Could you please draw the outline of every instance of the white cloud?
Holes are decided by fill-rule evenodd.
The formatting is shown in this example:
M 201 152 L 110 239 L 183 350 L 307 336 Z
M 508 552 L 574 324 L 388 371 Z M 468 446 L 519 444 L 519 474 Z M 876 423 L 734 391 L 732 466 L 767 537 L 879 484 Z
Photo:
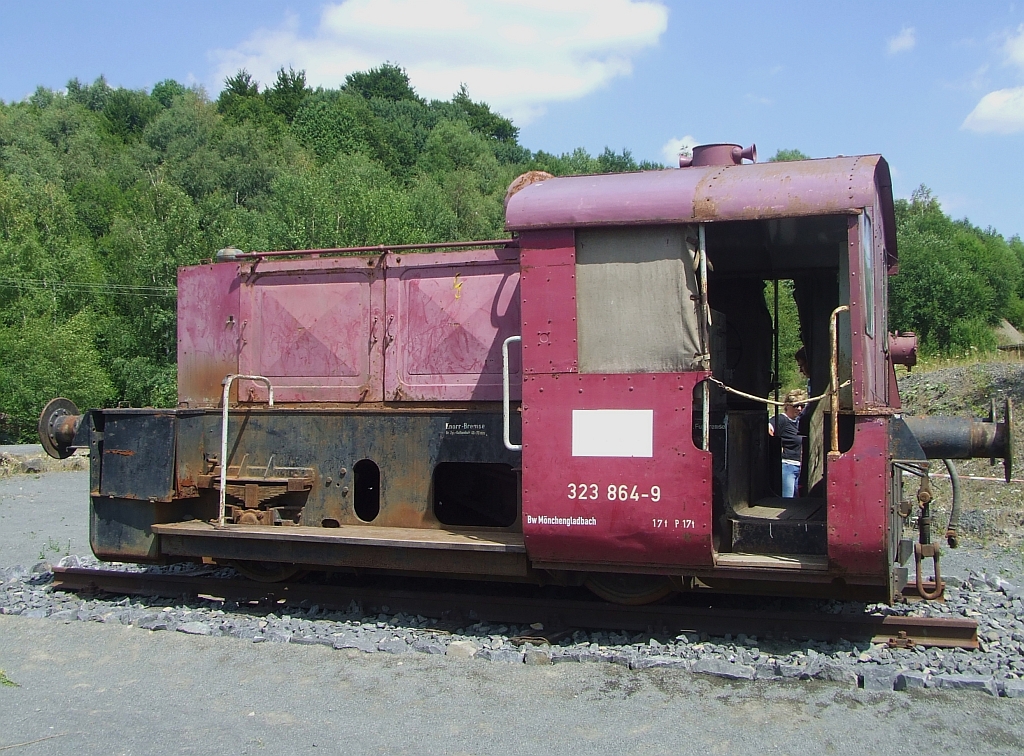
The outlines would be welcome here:
M 889 38 L 888 43 L 888 51 L 890 55 L 912 50 L 916 44 L 916 30 L 912 27 L 904 27 L 898 35 Z
M 644 0 L 344 0 L 323 9 L 318 28 L 310 35 L 301 34 L 296 18 L 288 18 L 279 28 L 260 31 L 233 49 L 216 51 L 216 90 L 224 79 L 244 67 L 262 83 L 272 82 L 281 66 L 305 70 L 309 84 L 338 87 L 348 73 L 392 61 L 405 68 L 416 91 L 428 98 L 449 99 L 464 82 L 474 99 L 484 100 L 522 125 L 544 112 L 545 104 L 581 97 L 632 71 L 632 57 L 646 48 L 656 45 L 667 27 L 668 10 L 660 1 Z
M 994 91 L 985 95 L 963 122 L 962 127 L 976 132 L 1001 133 L 1006 134 L 1024 131 L 1024 86 Z
M 680 153 L 691 153 L 693 147 L 699 144 L 698 140 L 691 135 L 687 135 L 681 138 L 675 137 L 668 140 L 662 147 L 662 154 L 665 164 L 670 167 L 678 167 Z
M 1024 131 L 1024 86 L 1020 87 L 1006 88 L 990 92 L 983 97 L 964 121 L 961 128 L 982 133 L 995 133 L 1008 134 Z M 1020 25 L 1015 35 L 1009 37 L 1004 47 L 1006 63 L 1018 66 L 1024 72 L 1024 25 Z
M 1011 36 L 1007 41 L 1005 48 L 1008 63 L 1012 63 L 1024 68 L 1024 23 L 1018 27 L 1016 36 Z

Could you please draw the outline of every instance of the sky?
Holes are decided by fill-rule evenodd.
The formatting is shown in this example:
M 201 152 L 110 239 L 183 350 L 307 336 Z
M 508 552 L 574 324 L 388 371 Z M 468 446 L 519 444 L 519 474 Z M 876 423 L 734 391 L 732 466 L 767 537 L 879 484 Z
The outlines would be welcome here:
M 635 158 L 674 164 L 679 146 L 715 142 L 756 143 L 761 160 L 784 148 L 797 148 L 813 157 L 881 153 L 891 165 L 896 196 L 907 197 L 919 185 L 927 185 L 949 214 L 1008 236 L 1024 234 L 1024 2 L 864 0 L 858 3 L 649 0 L 337 0 L 330 2 L 250 0 L 42 1 L 0 0 L 0 100 L 20 101 L 40 86 L 61 90 L 72 77 L 89 83 L 102 73 L 112 85 L 145 89 L 166 78 L 203 87 L 215 99 L 226 77 L 243 67 L 267 84 L 281 66 L 304 70 L 312 86 L 339 87 L 347 74 L 389 61 L 403 66 L 420 95 L 448 100 L 464 82 L 472 98 L 485 101 L 520 126 L 520 142 L 529 149 L 560 153 L 582 146 L 592 153 L 628 148 Z

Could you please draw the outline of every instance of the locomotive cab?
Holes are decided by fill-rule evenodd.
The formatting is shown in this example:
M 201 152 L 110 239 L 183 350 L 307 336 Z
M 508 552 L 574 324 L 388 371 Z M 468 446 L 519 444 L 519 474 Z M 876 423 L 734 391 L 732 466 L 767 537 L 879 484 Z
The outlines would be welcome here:
M 542 180 L 520 190 L 507 204 L 508 227 L 519 233 L 522 274 L 523 432 L 523 531 L 533 566 L 610 573 L 682 575 L 683 585 L 703 584 L 732 590 L 825 593 L 892 599 L 907 576 L 898 563 L 903 522 L 895 513 L 898 482 L 890 464 L 889 425 L 899 406 L 886 328 L 886 276 L 896 270 L 895 228 L 888 165 L 878 156 L 764 164 L 743 163 L 755 153 L 732 145 L 712 145 L 696 150 L 693 162 L 677 171 Z M 794 355 L 779 355 L 775 291 L 781 281 L 793 293 L 808 370 L 808 390 L 813 398 L 800 419 L 803 444 L 799 498 L 780 497 L 780 461 L 767 432 L 781 363 Z

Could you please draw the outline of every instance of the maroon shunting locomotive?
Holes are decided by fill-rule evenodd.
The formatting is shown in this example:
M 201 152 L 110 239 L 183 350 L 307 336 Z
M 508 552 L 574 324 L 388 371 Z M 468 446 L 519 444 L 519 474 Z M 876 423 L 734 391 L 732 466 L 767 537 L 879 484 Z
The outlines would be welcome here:
M 334 568 L 582 585 L 613 601 L 643 603 L 686 588 L 893 600 L 908 582 L 913 562 L 939 557 L 929 533 L 929 458 L 1003 457 L 1010 464 L 1009 405 L 1004 422 L 902 418 L 894 365 L 914 362 L 914 340 L 888 334 L 886 278 L 898 270 L 889 166 L 879 155 L 761 164 L 736 145 L 706 145 L 678 170 L 559 178 L 530 174 L 514 183 L 505 206 L 509 241 L 254 253 L 222 249 L 215 261 L 178 271 L 179 405 L 172 409 L 95 409 L 81 413 L 67 400 L 51 401 L 40 419 L 40 439 L 55 457 L 88 446 L 91 459 L 91 546 L 101 559 L 152 563 L 203 559 L 232 564 L 253 577 L 280 581 L 300 570 Z M 799 498 L 779 497 L 780 460 L 766 429 L 780 358 L 770 295 L 780 280 L 792 281 L 812 399 L 800 420 L 804 435 Z M 905 471 L 921 478 L 918 544 L 908 534 L 912 511 L 901 490 Z

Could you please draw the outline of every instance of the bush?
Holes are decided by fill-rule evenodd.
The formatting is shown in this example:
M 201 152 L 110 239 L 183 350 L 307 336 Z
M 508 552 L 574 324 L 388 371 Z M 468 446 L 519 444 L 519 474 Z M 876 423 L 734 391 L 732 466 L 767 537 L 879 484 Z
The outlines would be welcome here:
M 921 187 L 913 193 L 910 203 L 901 199 L 895 204 L 901 273 L 890 281 L 890 326 L 894 329 L 917 332 L 924 353 L 955 355 L 995 349 L 995 341 L 991 328 L 1002 318 L 1021 321 L 1022 262 L 1016 248 L 995 232 L 978 229 L 965 220 L 954 221 L 942 211 L 938 201 L 927 188 Z

